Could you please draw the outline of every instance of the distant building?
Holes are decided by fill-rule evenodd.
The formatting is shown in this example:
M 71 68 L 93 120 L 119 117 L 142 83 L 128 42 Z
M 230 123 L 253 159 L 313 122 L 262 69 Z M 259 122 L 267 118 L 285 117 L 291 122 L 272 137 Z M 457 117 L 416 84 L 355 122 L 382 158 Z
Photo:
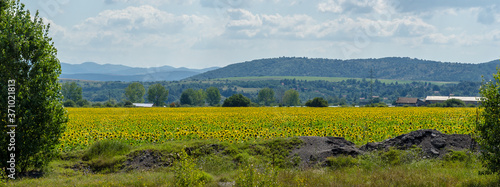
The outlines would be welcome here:
M 133 103 L 134 106 L 139 107 L 151 107 L 155 104 L 151 103 Z
M 442 103 L 449 99 L 458 99 L 463 101 L 466 105 L 471 104 L 477 105 L 480 104 L 481 100 L 481 97 L 465 97 L 447 96 L 427 96 L 426 98 L 426 102 L 427 104 L 438 103 Z
M 396 102 L 396 106 L 416 106 L 416 107 L 420 106 L 424 106 L 426 104 L 423 100 L 416 98 L 399 97 Z

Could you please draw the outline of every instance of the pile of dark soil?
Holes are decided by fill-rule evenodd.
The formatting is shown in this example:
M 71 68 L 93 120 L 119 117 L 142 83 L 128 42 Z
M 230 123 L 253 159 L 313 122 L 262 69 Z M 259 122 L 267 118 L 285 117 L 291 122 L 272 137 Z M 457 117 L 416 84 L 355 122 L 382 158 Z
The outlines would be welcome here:
M 477 150 L 477 144 L 469 135 L 453 134 L 450 135 L 442 133 L 436 130 L 418 130 L 389 139 L 382 142 L 369 143 L 358 148 L 355 144 L 340 137 L 299 137 L 304 143 L 299 148 L 292 151 L 291 155 L 297 154 L 301 159 L 303 163 L 314 163 L 324 161 L 326 158 L 331 156 L 346 155 L 356 156 L 367 152 L 379 150 L 387 150 L 392 147 L 396 149 L 405 150 L 415 146 L 420 147 L 425 154 L 426 157 L 442 157 L 450 150 L 458 151 L 464 149 Z

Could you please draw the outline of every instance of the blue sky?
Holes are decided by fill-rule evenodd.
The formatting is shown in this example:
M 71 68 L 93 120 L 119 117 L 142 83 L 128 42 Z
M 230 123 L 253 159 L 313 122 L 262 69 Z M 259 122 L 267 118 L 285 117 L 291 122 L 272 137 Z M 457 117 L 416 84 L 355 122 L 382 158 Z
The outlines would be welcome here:
M 46 22 L 51 24 L 50 34 L 58 50 L 58 56 L 61 61 L 74 64 L 90 61 L 102 64 L 121 64 L 136 67 L 154 67 L 166 65 L 178 67 L 201 68 L 226 65 L 255 59 L 288 56 L 341 59 L 364 58 L 376 58 L 393 56 L 417 58 L 447 62 L 482 63 L 500 58 L 500 7 L 496 1 L 490 0 L 340 0 L 84 0 L 49 0 L 25 1 L 27 8 L 33 11 L 38 10 Z

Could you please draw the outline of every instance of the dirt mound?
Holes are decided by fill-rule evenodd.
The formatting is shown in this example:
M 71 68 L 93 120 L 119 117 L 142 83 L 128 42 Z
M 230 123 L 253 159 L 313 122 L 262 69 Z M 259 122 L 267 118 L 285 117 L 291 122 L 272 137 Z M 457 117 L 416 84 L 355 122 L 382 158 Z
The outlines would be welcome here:
M 312 163 L 320 162 L 324 161 L 326 157 L 341 155 L 347 155 L 356 156 L 362 153 L 361 149 L 356 148 L 354 143 L 348 141 L 341 137 L 317 137 L 308 136 L 304 137 L 299 137 L 303 142 L 300 148 L 296 149 L 291 152 L 291 156 L 297 154 L 301 158 L 302 162 L 313 164 Z
M 378 150 L 387 150 L 391 147 L 402 150 L 408 149 L 414 146 L 422 148 L 423 152 L 427 154 L 428 157 L 442 157 L 450 150 L 454 150 L 456 151 L 466 149 L 477 150 L 477 143 L 468 135 L 450 134 L 452 135 L 444 134 L 436 130 L 418 130 L 389 139 L 382 142 L 370 143 L 357 148 L 355 144 L 340 137 L 298 137 L 304 142 L 299 148 L 292 151 L 291 156 L 297 154 L 302 159 L 302 163 L 306 163 L 311 164 L 324 161 L 327 157 L 341 155 L 347 155 L 356 156 L 363 153 Z
M 468 135 L 455 134 L 447 135 L 449 134 L 444 134 L 436 130 L 417 130 L 419 131 L 414 131 L 407 134 L 404 134 L 391 139 L 386 140 L 382 142 L 373 143 L 369 143 L 359 148 L 364 151 L 381 150 L 386 150 L 391 147 L 403 150 L 408 149 L 415 145 L 416 146 L 422 148 L 423 152 L 429 156 L 436 157 L 441 157 L 445 155 L 449 150 L 458 150 L 469 149 L 473 150 L 477 148 L 477 143 Z
M 177 155 L 172 153 L 168 154 L 165 154 L 158 151 L 152 150 L 140 150 L 142 151 L 137 151 L 129 155 L 127 161 L 125 161 L 124 166 L 124 170 L 128 171 L 131 170 L 148 170 L 156 168 L 161 167 L 171 166 L 176 158 L 179 156 Z

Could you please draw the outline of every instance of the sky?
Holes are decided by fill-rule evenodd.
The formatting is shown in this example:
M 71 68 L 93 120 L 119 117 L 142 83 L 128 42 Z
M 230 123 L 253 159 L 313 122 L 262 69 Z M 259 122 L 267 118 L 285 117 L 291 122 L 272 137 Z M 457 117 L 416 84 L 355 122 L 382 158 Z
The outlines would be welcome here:
M 101 64 L 121 64 L 134 67 L 151 67 L 166 66 L 195 68 L 222 67 L 231 64 L 264 58 L 289 57 L 298 57 L 343 59 L 397 57 L 406 57 L 447 62 L 481 63 L 500 59 L 500 7 L 495 0 L 301 0 L 48 0 L 22 1 L 30 11 L 38 11 L 45 22 L 51 25 L 49 32 L 58 50 L 58 57 L 61 62 L 76 64 L 87 62 L 95 62 Z

